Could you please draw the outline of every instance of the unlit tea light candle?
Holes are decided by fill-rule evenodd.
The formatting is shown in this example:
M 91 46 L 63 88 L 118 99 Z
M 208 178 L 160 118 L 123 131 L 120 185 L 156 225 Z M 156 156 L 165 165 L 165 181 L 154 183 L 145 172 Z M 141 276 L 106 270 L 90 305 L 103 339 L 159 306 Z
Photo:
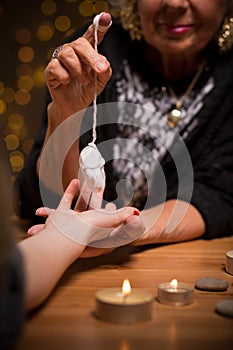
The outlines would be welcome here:
M 95 313 L 98 318 L 108 322 L 125 323 L 131 323 L 147 321 L 151 319 L 152 315 L 152 304 L 155 296 L 151 293 L 141 289 L 131 289 L 130 283 L 127 279 L 123 281 L 122 289 L 104 289 L 99 291 L 95 294 L 95 298 L 96 306 Z
M 233 249 L 232 251 L 228 251 L 226 254 L 226 270 L 229 274 L 233 275 Z
M 187 284 L 178 282 L 175 278 L 170 282 L 164 283 L 159 285 L 158 288 L 158 298 L 159 302 L 167 304 L 175 305 L 179 306 L 180 305 L 184 305 L 191 304 L 193 301 L 194 289 L 190 286 Z

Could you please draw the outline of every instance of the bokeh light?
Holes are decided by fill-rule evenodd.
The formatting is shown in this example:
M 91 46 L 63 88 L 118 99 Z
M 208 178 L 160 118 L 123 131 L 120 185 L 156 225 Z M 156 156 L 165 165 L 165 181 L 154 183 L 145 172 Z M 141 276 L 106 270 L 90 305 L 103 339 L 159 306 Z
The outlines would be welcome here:
M 8 127 L 9 125 L 10 129 L 15 130 L 19 130 L 24 124 L 24 120 L 23 116 L 19 113 L 12 113 L 8 118 Z
M 8 151 L 10 151 L 14 150 L 18 148 L 20 142 L 18 137 L 16 135 L 12 134 L 8 134 L 5 138 L 6 147 Z
M 109 6 L 107 2 L 102 0 L 103 1 L 96 1 L 95 5 L 94 6 L 94 13 L 97 14 L 101 13 L 102 12 L 108 12 L 109 10 Z
M 9 157 L 11 166 L 13 171 L 17 173 L 18 172 L 22 170 L 24 165 L 24 154 L 22 152 L 18 151 L 12 151 L 14 152 L 10 152 Z
M 67 16 L 61 15 L 63 16 L 58 16 L 55 21 L 55 25 L 56 29 L 62 32 L 63 32 L 67 31 L 70 27 L 71 26 L 71 22 L 69 18 Z
M 28 91 L 32 90 L 34 84 L 33 79 L 29 76 L 25 76 L 27 75 L 20 77 L 18 80 L 17 84 L 19 89 L 22 90 L 24 89 Z
M 0 100 L 0 115 L 4 114 L 6 110 L 6 104 L 1 98 Z
M 75 29 L 71 29 L 73 28 L 69 29 L 65 34 L 65 37 L 69 37 L 69 36 L 73 35 L 73 34 L 75 31 Z
M 18 57 L 21 62 L 28 63 L 32 61 L 34 57 L 34 49 L 33 51 L 32 47 L 28 46 L 24 46 L 20 48 L 18 52 Z
M 44 87 L 45 85 L 44 71 L 45 67 L 43 66 L 39 66 L 34 70 L 33 77 L 34 85 L 37 87 Z
M 17 30 L 15 36 L 16 41 L 21 44 L 25 44 L 24 45 L 28 43 L 29 41 L 30 43 L 31 37 L 31 31 L 29 29 L 25 28 L 21 28 Z
M 52 24 L 50 23 L 45 23 L 41 25 L 40 25 L 37 31 L 37 37 L 42 41 L 50 41 L 54 34 L 54 28 Z
M 91 1 L 82 1 L 79 6 L 79 8 L 80 14 L 84 17 L 88 17 L 93 15 L 94 13 L 94 9 L 93 2 Z
M 30 65 L 26 64 L 21 64 L 17 66 L 16 70 L 16 74 L 18 77 L 25 76 L 31 76 L 32 74 L 32 67 Z
M 15 100 L 18 105 L 24 106 L 28 104 L 31 98 L 30 93 L 26 90 L 18 90 L 15 95 Z
M 25 156 L 30 152 L 37 129 L 40 125 L 41 114 L 44 109 L 45 103 L 45 96 L 47 96 L 44 74 L 45 67 L 50 59 L 55 48 L 63 41 L 72 34 L 97 13 L 109 10 L 108 2 L 103 0 L 41 0 L 33 2 L 29 0 L 25 1 L 25 6 L 22 6 L 19 0 L 1 2 L 0 7 L 0 17 L 1 15 L 0 28 L 4 34 L 4 40 L 2 52 L 5 56 L 2 65 L 2 70 L 0 84 L 0 116 L 5 122 L 3 133 L 8 152 L 13 174 L 18 172 L 23 168 Z
M 22 149 L 25 155 L 29 154 L 30 151 L 32 147 L 34 141 L 32 140 L 34 139 L 29 139 L 25 141 L 24 140 L 22 147 Z
M 13 102 L 15 93 L 14 89 L 10 87 L 4 87 L 4 88 L 0 96 L 2 97 L 0 98 L 6 102 L 6 103 L 10 103 Z
M 42 1 L 41 6 L 41 11 L 44 15 L 48 16 L 53 14 L 56 13 L 57 9 L 57 5 L 55 1 L 51 0 L 44 0 L 46 1 Z

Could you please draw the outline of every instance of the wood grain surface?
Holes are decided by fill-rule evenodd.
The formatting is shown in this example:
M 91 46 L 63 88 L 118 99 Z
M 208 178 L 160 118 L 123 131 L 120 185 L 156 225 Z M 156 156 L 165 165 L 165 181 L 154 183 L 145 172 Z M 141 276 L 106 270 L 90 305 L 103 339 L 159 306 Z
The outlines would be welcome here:
M 19 350 L 106 350 L 190 350 L 195 349 L 202 350 L 233 349 L 233 318 L 224 317 L 215 312 L 215 306 L 220 300 L 233 299 L 233 276 L 225 272 L 226 252 L 233 249 L 233 237 L 228 237 L 206 241 L 202 239 L 183 243 L 136 248 L 130 247 L 119 248 L 107 256 L 77 260 L 65 273 L 49 299 L 38 309 L 29 315 L 17 348 Z M 98 289 L 121 287 L 124 278 L 129 278 L 132 288 L 143 288 L 155 294 L 152 320 L 143 323 L 125 324 L 108 323 L 97 319 L 94 314 L 95 304 L 94 294 Z M 169 281 L 174 278 L 181 282 L 188 283 L 194 286 L 196 280 L 202 277 L 210 277 L 221 278 L 229 282 L 229 286 L 226 292 L 207 292 L 194 289 L 194 303 L 186 306 L 171 306 L 159 303 L 156 298 L 158 284 Z M 22 225 L 18 240 L 23 239 L 25 235 Z

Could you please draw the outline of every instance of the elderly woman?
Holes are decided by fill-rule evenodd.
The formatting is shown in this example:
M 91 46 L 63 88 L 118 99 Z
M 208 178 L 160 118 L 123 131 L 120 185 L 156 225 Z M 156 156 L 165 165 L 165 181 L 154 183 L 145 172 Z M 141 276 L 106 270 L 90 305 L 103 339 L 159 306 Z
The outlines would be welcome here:
M 45 72 L 46 81 L 51 96 L 45 116 L 43 128 L 39 134 L 24 169 L 16 181 L 16 188 L 19 194 L 17 206 L 19 215 L 33 220 L 35 208 L 41 205 L 38 176 L 43 154 L 52 136 L 63 124 L 75 120 L 76 141 L 67 130 L 62 134 L 71 141 L 64 160 L 55 146 L 50 149 L 48 167 L 54 158 L 53 170 L 61 157 L 63 165 L 62 176 L 57 170 L 57 175 L 66 187 L 72 177 L 77 177 L 79 151 L 91 141 L 90 107 L 94 99 L 94 93 L 98 94 L 98 113 L 97 142 L 106 161 L 105 169 L 106 177 L 105 200 L 116 202 L 118 206 L 131 204 L 141 210 L 141 215 L 147 227 L 145 234 L 134 242 L 135 245 L 184 241 L 201 237 L 209 239 L 233 234 L 233 143 L 233 102 L 231 94 L 233 86 L 233 53 L 232 49 L 233 35 L 233 0 L 129 0 L 120 2 L 121 9 L 116 12 L 116 1 L 111 1 L 115 13 L 119 13 L 119 18 L 113 20 L 112 27 L 110 14 L 104 13 L 100 16 L 98 34 L 98 51 L 95 45 L 95 27 L 92 23 L 80 33 L 76 33 L 70 41 L 57 49 Z M 63 138 L 58 133 L 56 138 L 59 144 Z

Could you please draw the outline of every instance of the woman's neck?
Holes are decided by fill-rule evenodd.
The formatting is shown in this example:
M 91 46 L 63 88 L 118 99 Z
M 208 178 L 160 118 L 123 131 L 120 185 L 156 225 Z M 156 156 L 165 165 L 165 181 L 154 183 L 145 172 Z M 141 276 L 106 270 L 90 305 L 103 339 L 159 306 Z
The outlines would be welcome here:
M 203 61 L 204 58 L 202 54 L 196 55 L 161 55 L 158 51 L 151 47 L 146 46 L 145 51 L 145 56 L 146 60 L 154 71 L 162 75 L 164 79 L 171 81 L 179 80 L 192 73 L 196 70 Z

